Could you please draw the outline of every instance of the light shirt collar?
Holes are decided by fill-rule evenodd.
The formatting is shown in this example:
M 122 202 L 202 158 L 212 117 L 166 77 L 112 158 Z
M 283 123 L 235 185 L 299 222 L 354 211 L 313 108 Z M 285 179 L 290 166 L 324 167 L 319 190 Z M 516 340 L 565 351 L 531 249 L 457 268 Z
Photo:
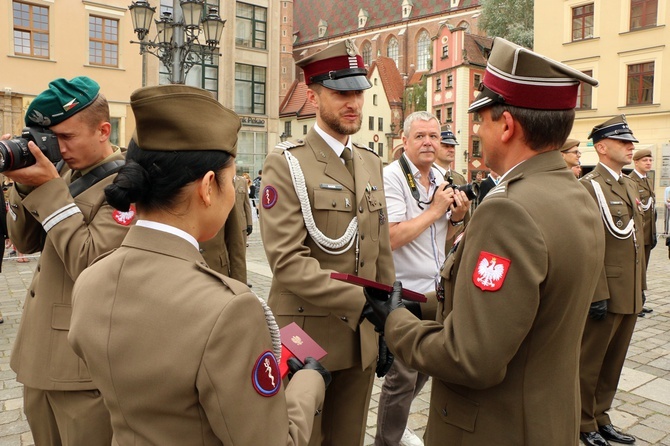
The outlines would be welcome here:
M 345 145 L 344 145 L 336 139 L 331 136 L 321 129 L 316 122 L 313 127 L 314 129 L 328 145 L 334 151 L 338 158 L 340 158 L 345 146 L 352 150 L 352 142 L 350 137 Z
M 416 179 L 422 178 L 422 175 L 418 168 L 414 165 L 406 154 L 403 155 L 409 166 L 412 174 Z M 431 184 L 435 185 L 436 183 L 435 169 L 439 174 L 440 172 L 434 164 L 433 164 L 430 169 L 428 177 Z M 445 179 L 446 181 L 446 176 Z
M 646 174 L 643 174 L 634 169 L 634 172 L 642 179 L 648 178 Z
M 173 226 L 157 222 L 146 220 L 139 219 L 136 223 L 136 225 L 172 234 L 181 238 L 187 241 L 191 244 L 199 251 L 199 245 L 197 241 L 193 236 L 182 230 Z
M 610 173 L 614 178 L 618 183 L 618 181 L 621 175 L 621 173 L 618 173 L 614 171 L 609 167 L 601 162 L 598 164 L 601 164 L 606 170 L 610 172 Z

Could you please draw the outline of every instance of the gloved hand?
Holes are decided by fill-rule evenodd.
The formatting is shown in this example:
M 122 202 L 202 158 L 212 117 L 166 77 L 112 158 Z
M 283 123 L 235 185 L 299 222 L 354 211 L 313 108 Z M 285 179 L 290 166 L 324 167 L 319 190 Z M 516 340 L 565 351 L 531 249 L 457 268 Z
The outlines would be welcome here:
M 251 235 L 252 231 L 253 231 L 253 227 L 252 225 L 248 225 L 246 230 L 247 236 Z
M 381 333 L 383 331 L 386 320 L 389 314 L 394 310 L 400 308 L 405 308 L 402 299 L 402 285 L 400 281 L 396 281 L 393 285 L 393 290 L 390 295 L 386 292 L 375 288 L 367 287 L 364 288 L 364 294 L 373 312 L 378 324 L 381 324 Z M 377 324 L 371 320 L 371 321 L 377 328 Z
M 289 369 L 289 381 L 293 376 L 294 374 L 301 370 L 315 370 L 320 373 L 324 380 L 326 389 L 332 381 L 331 373 L 318 362 L 315 358 L 311 357 L 306 357 L 304 365 L 301 361 L 294 357 L 290 357 L 287 362 Z
M 394 359 L 394 355 L 390 351 L 386 343 L 383 335 L 380 335 L 379 340 L 379 345 L 377 362 L 376 369 L 376 376 L 380 378 L 384 377 L 392 366 Z
M 402 302 L 407 309 L 416 317 L 419 319 L 422 319 L 422 311 L 420 303 L 418 302 L 402 299 Z
M 588 313 L 589 317 L 595 320 L 602 320 L 605 318 L 607 311 L 607 300 L 601 300 L 603 301 L 593 302 L 591 305 Z
M 366 301 L 361 316 L 361 323 L 365 318 L 374 325 L 376 332 L 383 334 L 384 330 L 384 321 L 380 320 L 376 315 L 373 310 L 372 306 Z

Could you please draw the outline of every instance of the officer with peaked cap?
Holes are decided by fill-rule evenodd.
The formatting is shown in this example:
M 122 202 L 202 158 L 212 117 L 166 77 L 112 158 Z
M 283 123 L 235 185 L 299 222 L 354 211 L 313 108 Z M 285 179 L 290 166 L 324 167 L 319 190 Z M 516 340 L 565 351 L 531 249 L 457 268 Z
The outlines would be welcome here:
M 43 445 L 109 445 L 112 437 L 109 415 L 101 397 L 86 368 L 67 343 L 71 309 L 71 292 L 74 282 L 83 270 L 98 256 L 119 246 L 133 219 L 133 213 L 120 214 L 107 204 L 103 191 L 105 186 L 110 184 L 123 160 L 121 150 L 110 143 L 111 126 L 108 104 L 95 80 L 82 76 L 67 80 L 62 78 L 52 81 L 47 89 L 32 100 L 25 116 L 25 124 L 30 127 L 47 127 L 56 135 L 63 160 L 58 170 L 31 141 L 28 145 L 37 162 L 28 167 L 4 173 L 16 183 L 9 196 L 8 234 L 20 252 L 29 253 L 42 251 L 24 306 L 21 323 L 13 349 L 10 364 L 24 388 L 24 410 L 36 444 Z
M 239 117 L 202 89 L 180 85 L 165 85 L 138 89 L 130 96 L 137 127 L 127 153 L 128 162 L 105 192 L 110 204 L 123 213 L 135 204 L 140 217 L 118 249 L 99 259 L 79 277 L 74 288 L 72 319 L 69 340 L 76 353 L 88 364 L 92 378 L 98 385 L 111 414 L 115 444 L 276 445 L 306 445 L 311 433 L 314 414 L 320 409 L 330 374 L 313 358 L 291 364 L 294 375 L 284 390 L 278 363 L 281 347 L 279 330 L 266 303 L 251 292 L 246 285 L 209 269 L 198 249 L 198 243 L 215 235 L 229 216 L 236 198 L 233 183 Z
M 629 176 L 636 184 L 644 217 L 644 236 L 645 258 L 645 277 L 650 257 L 651 251 L 656 245 L 657 241 L 656 221 L 657 217 L 655 206 L 656 202 L 654 188 L 652 179 L 647 175 L 653 169 L 653 161 L 651 149 L 640 149 L 633 154 L 634 169 Z M 646 302 L 646 297 L 644 291 L 642 292 L 643 306 L 643 310 L 637 316 L 642 317 L 654 311 L 650 308 L 644 306 Z
M 316 109 L 316 123 L 303 140 L 282 142 L 268 155 L 264 164 L 260 199 L 262 239 L 273 277 L 268 301 L 281 327 L 295 321 L 329 353 L 322 362 L 333 373 L 333 382 L 326 394 L 323 413 L 316 420 L 311 445 L 363 445 L 368 410 L 378 352 L 378 337 L 372 325 L 362 318 L 366 300 L 360 287 L 330 278 L 331 272 L 347 273 L 391 285 L 395 276 L 390 246 L 381 159 L 375 153 L 352 140 L 361 127 L 364 90 L 370 87 L 363 61 L 352 41 L 343 40 L 296 63 L 303 69 L 307 86 L 307 99 Z M 381 354 L 377 371 L 381 376 L 390 365 L 391 356 Z
M 424 440 L 427 446 L 447 445 L 574 445 L 578 442 L 579 426 L 578 360 L 582 329 L 597 281 L 592 272 L 603 265 L 604 236 L 596 207 L 565 165 L 558 151 L 571 131 L 580 80 L 596 86 L 597 82 L 572 68 L 496 37 L 483 80 L 483 90 L 469 108 L 481 114 L 480 137 L 485 165 L 503 175 L 474 213 L 464 234 L 453 248 L 441 271 L 444 294 L 436 322 L 418 321 L 403 305 L 397 287 L 386 301 L 372 289 L 365 291 L 377 317 L 383 320 L 386 339 L 392 353 L 412 367 L 433 376 L 429 418 Z M 574 270 L 575 256 L 580 259 L 580 269 Z
M 580 381 L 582 408 L 580 429 L 582 441 L 588 446 L 600 446 L 608 444 L 608 440 L 629 444 L 635 441 L 634 437 L 622 433 L 615 429 L 608 414 L 613 401 L 638 314 L 642 309 L 642 291 L 645 287 L 644 253 L 641 246 L 643 238 L 643 217 L 640 199 L 635 183 L 622 172 L 622 168 L 633 160 L 634 143 L 638 141 L 629 127 L 624 115 L 619 115 L 595 126 L 588 137 L 592 139 L 599 161 L 595 168 L 580 180 L 600 209 L 606 237 L 606 250 L 605 259 L 584 331 L 580 362 Z

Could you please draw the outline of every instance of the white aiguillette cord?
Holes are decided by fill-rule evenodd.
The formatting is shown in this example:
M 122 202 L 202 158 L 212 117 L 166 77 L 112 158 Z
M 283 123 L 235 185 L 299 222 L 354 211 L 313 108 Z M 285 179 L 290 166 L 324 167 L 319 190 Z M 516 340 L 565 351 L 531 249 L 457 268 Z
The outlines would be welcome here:
M 311 237 L 320 249 L 329 254 L 334 255 L 339 255 L 349 250 L 353 246 L 358 231 L 357 220 L 356 216 L 353 217 L 344 234 L 339 239 L 332 239 L 326 236 L 320 231 L 315 222 L 312 213 L 303 173 L 297 158 L 291 155 L 289 151 L 285 149 L 284 154 L 287 160 L 289 169 L 296 194 L 299 200 L 306 228 Z
M 273 352 L 278 362 L 281 362 L 281 355 L 282 347 L 279 327 L 271 310 L 267 303 L 261 298 L 252 292 L 257 298 L 260 302 L 264 310 L 265 317 L 270 333 L 273 346 Z
M 603 220 L 607 229 L 615 238 L 622 239 L 628 239 L 632 233 L 635 241 L 634 224 L 634 219 L 630 218 L 628 225 L 623 229 L 617 228 L 613 220 L 605 197 L 601 187 L 595 180 L 590 180 L 594 189 Z

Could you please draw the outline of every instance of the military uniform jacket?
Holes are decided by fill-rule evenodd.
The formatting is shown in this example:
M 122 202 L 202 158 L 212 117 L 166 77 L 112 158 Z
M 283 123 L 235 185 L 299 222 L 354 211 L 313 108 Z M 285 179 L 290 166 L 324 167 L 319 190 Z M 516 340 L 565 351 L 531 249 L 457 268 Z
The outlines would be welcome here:
M 268 302 L 276 316 L 280 327 L 295 321 L 328 352 L 322 363 L 328 370 L 340 370 L 359 365 L 366 369 L 377 357 L 376 338 L 372 325 L 365 321 L 358 327 L 365 300 L 361 287 L 330 279 L 330 272 L 353 274 L 383 283 L 392 284 L 396 275 L 391 254 L 381 162 L 377 155 L 365 148 L 353 147 L 353 162 L 356 180 L 355 184 L 341 160 L 315 130 L 311 128 L 304 141 L 289 149 L 291 155 L 298 159 L 303 173 L 312 214 L 317 227 L 328 237 L 335 239 L 341 237 L 354 216 L 358 217 L 359 257 L 356 265 L 356 245 L 343 254 L 337 255 L 328 254 L 319 248 L 308 233 L 283 149 L 275 149 L 266 159 L 263 169 L 261 203 L 261 233 L 269 264 L 274 273 Z
M 61 173 L 62 178 L 52 180 L 33 190 L 23 198 L 14 187 L 10 194 L 10 214 L 8 221 L 10 236 L 20 252 L 31 253 L 42 250 L 24 305 L 21 323 L 13 348 L 10 365 L 17 374 L 17 380 L 27 386 L 47 390 L 82 390 L 95 389 L 85 365 L 72 350 L 67 342 L 71 313 L 71 293 L 74 282 L 79 275 L 97 257 L 120 245 L 133 219 L 134 213 L 119 213 L 105 201 L 104 188 L 113 181 L 114 175 L 104 178 L 73 199 L 68 188 L 73 171 L 66 168 Z M 118 151 L 106 160 L 123 159 L 123 154 Z
M 246 251 L 246 243 L 243 230 L 239 219 L 230 217 L 216 235 L 211 239 L 200 243 L 200 252 L 211 269 L 239 281 L 243 283 L 247 283 Z M 236 203 L 231 210 L 229 216 L 235 216 L 238 212 Z
M 593 170 L 579 180 L 592 196 L 597 201 L 595 191 L 592 181 L 597 182 L 600 186 L 606 202 L 605 218 L 610 217 L 617 228 L 621 229 L 626 228 L 632 218 L 635 225 L 634 233 L 626 239 L 620 239 L 612 235 L 605 227 L 606 245 L 605 263 L 599 277 L 599 283 L 592 300 L 597 301 L 608 299 L 608 312 L 623 314 L 638 314 L 642 309 L 642 298 L 641 293 L 646 287 L 643 271 L 644 265 L 644 250 L 642 245 L 643 235 L 643 216 L 638 206 L 638 200 L 637 189 L 634 182 L 626 176 L 621 177 L 624 184 L 620 184 L 600 162 Z
M 266 394 L 256 390 L 254 382 L 261 375 L 268 377 L 262 358 L 271 353 L 273 346 L 263 309 L 258 299 L 247 287 L 208 268 L 199 252 L 187 241 L 175 235 L 134 225 L 119 248 L 95 263 L 80 276 L 74 289 L 72 324 L 69 339 L 74 350 L 85 360 L 110 412 L 114 434 L 113 445 L 306 445 L 310 436 L 314 413 L 322 404 L 325 391 L 323 378 L 315 371 L 297 372 L 284 393 L 277 366 L 274 394 L 267 381 L 261 388 Z
M 409 366 L 432 376 L 431 408 L 425 439 L 426 446 L 537 445 L 567 446 L 577 444 L 580 407 L 578 371 L 581 336 L 597 278 L 592 272 L 604 262 L 604 236 L 597 208 L 569 171 L 557 150 L 536 155 L 512 169 L 473 214 L 470 223 L 453 254 L 448 257 L 442 270 L 446 301 L 438 307 L 438 321 L 418 323 L 409 311 L 402 309 L 391 312 L 386 325 L 385 338 L 392 352 Z
M 630 173 L 629 177 L 634 183 L 642 206 L 648 207 L 647 211 L 643 209 L 644 237 L 644 245 L 653 245 L 656 239 L 656 222 L 655 195 L 651 181 L 648 177 L 642 178 L 634 171 Z
M 247 186 L 247 179 L 241 176 L 236 176 L 234 184 L 235 188 L 237 212 L 236 213 L 239 219 L 241 228 L 246 235 L 246 227 L 253 225 L 248 187 Z

